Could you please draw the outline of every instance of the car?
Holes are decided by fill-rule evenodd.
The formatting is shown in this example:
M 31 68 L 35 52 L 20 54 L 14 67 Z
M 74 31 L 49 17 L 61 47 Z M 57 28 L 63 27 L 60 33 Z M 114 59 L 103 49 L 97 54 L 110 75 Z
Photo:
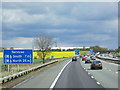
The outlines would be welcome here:
M 94 57 L 92 57 L 91 60 L 96 60 L 96 58 Z
M 96 60 L 92 62 L 90 68 L 93 69 L 102 69 L 102 63 L 103 62 L 99 61 Z
M 77 57 L 73 57 L 72 60 L 73 61 L 77 61 Z
M 87 59 L 86 57 L 85 63 L 91 63 L 91 59 L 88 57 Z
M 80 58 L 84 57 L 82 56 L 81 54 Z
M 87 59 L 84 57 L 82 57 L 82 61 L 85 61 Z
M 92 56 L 91 61 L 97 60 L 95 57 L 93 57 Z
M 90 59 L 94 58 L 93 54 L 92 56 L 91 54 Z

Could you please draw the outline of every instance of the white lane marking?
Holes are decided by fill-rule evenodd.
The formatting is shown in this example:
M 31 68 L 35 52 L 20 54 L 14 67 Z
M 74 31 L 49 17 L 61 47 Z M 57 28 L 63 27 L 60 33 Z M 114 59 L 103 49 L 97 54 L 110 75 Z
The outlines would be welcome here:
M 33 78 L 33 76 L 31 76 L 31 77 L 27 79 L 16 85 L 11 88 L 14 88 L 19 87 L 21 85 Z
M 111 69 L 108 70 L 111 71 Z
M 118 74 L 118 72 L 115 73 Z
M 99 82 L 95 82 L 99 85 L 101 84 Z
M 109 62 L 105 61 L 98 59 L 99 60 L 102 62 L 104 62 L 105 64 L 109 64 L 107 63 Z M 116 66 L 120 66 L 118 64 L 112 63 L 108 63 Z
M 52 90 L 57 82 L 60 76 L 66 67 L 71 61 L 69 61 L 62 69 L 57 76 L 50 87 L 50 89 L 48 90 Z
M 118 64 L 112 63 L 108 63 L 113 65 L 120 66 Z
M 94 78 L 92 75 L 91 78 Z
M 89 72 L 88 74 L 90 74 Z

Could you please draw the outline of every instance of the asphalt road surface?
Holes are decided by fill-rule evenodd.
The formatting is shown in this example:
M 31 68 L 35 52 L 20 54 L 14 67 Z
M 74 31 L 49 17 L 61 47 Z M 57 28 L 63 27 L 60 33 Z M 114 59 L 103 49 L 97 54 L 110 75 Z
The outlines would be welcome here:
M 75 61 L 72 62 L 66 67 L 61 75 L 58 80 L 54 88 L 103 88 L 101 85 L 97 84 L 97 81 L 91 78 L 87 73 L 82 67 L 79 60 L 77 62 Z
M 102 70 L 91 70 L 90 68 L 90 64 L 85 64 L 85 62 L 80 60 L 80 62 L 82 66 L 86 71 L 88 73 L 92 75 L 104 88 L 118 88 L 118 83 L 119 85 L 118 81 L 120 78 L 118 78 L 118 71 L 119 73 L 118 68 L 118 64 L 116 64 L 108 62 L 98 59 L 96 60 L 100 60 L 102 62 L 103 68 Z
M 35 75 L 34 74 L 31 78 L 27 79 L 24 81 L 13 87 L 14 88 L 49 88 L 57 76 L 58 74 L 61 70 L 66 64 L 67 63 L 71 60 L 69 58 L 68 60 L 62 61 L 44 70 Z
M 54 65 L 42 71 L 37 74 L 32 76 L 31 78 L 27 79 L 19 84 L 13 87 L 14 88 L 50 88 L 53 83 L 55 84 L 54 87 L 55 88 L 104 88 L 118 88 L 118 65 L 109 63 L 104 61 L 102 61 L 103 63 L 103 70 L 90 70 L 90 64 L 85 64 L 84 61 L 79 60 L 77 61 L 71 62 L 70 63 L 71 59 L 67 59 L 69 60 L 62 61 L 57 64 Z M 70 62 L 63 71 L 60 75 L 58 79 L 57 81 L 56 78 L 60 72 L 63 68 L 68 62 Z M 53 82 L 56 80 L 56 83 Z

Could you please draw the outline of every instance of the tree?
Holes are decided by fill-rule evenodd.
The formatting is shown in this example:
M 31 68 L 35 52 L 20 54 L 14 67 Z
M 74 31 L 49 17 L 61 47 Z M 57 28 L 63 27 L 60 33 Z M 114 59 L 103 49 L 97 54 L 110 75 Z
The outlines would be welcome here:
M 103 53 L 108 51 L 108 49 L 107 48 L 103 48 L 99 46 L 91 46 L 90 49 L 93 49 L 95 53 L 98 52 L 99 52 Z
M 44 64 L 45 62 L 45 58 L 49 53 L 53 44 L 54 44 L 54 42 L 53 38 L 47 35 L 40 35 L 35 38 L 34 39 L 34 44 L 37 49 L 39 49 L 40 52 L 38 52 L 38 56 L 42 58 Z
M 10 49 L 14 49 L 14 47 L 10 47 Z

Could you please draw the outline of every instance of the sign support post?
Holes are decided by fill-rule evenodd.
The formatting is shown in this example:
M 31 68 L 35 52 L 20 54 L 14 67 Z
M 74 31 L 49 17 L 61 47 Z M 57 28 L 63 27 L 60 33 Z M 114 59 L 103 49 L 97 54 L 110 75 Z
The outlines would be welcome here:
M 8 73 L 10 70 L 9 64 L 8 63 Z
M 19 65 L 18 63 L 17 67 L 18 73 L 19 71 Z

